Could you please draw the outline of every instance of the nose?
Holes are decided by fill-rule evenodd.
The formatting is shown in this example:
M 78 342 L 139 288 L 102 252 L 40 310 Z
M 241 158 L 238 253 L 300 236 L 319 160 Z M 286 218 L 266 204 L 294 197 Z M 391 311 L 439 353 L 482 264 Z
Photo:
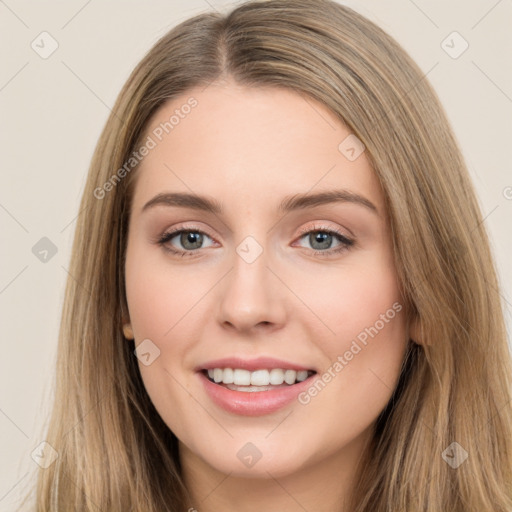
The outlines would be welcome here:
M 256 333 L 260 331 L 267 333 L 280 328 L 285 324 L 287 312 L 287 304 L 286 287 L 278 277 L 276 271 L 268 266 L 269 259 L 264 251 L 253 261 L 248 260 L 236 253 L 233 259 L 233 267 L 217 288 L 219 303 L 217 313 L 219 322 L 224 328 L 241 333 Z

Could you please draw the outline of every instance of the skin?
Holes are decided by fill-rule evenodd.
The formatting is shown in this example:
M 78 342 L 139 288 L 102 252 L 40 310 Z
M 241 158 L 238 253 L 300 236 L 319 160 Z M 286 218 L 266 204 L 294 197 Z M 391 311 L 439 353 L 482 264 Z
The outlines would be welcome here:
M 306 406 L 296 401 L 274 413 L 251 417 L 226 412 L 209 399 L 194 369 L 200 363 L 231 355 L 247 358 L 269 356 L 318 369 L 317 378 L 350 348 L 352 341 L 401 300 L 393 257 L 391 237 L 381 187 L 364 153 L 351 162 L 337 148 L 351 132 L 324 106 L 289 90 L 274 88 L 246 88 L 229 81 L 191 90 L 164 105 L 150 120 L 147 136 L 193 96 L 199 103 L 144 159 L 137 173 L 130 220 L 125 273 L 130 326 L 136 345 L 149 338 L 161 353 L 149 366 L 139 363 L 144 384 L 159 414 L 180 441 L 180 456 L 192 500 L 190 506 L 200 511 L 343 511 L 353 483 L 355 469 L 376 418 L 387 404 L 397 381 L 410 332 L 403 310 L 387 323 Z M 325 204 L 280 215 L 276 207 L 285 196 L 344 188 L 367 198 L 378 211 L 350 202 Z M 141 211 L 146 203 L 161 192 L 191 192 L 215 198 L 225 209 L 222 215 L 182 207 L 161 205 Z M 183 257 L 169 253 L 155 240 L 175 228 L 198 228 L 206 233 L 194 256 Z M 325 257 L 314 253 L 337 249 L 341 243 L 335 236 L 327 249 L 299 229 L 336 229 L 356 243 L 342 251 Z M 264 250 L 250 265 L 235 250 L 249 234 Z M 245 467 L 236 454 L 249 441 L 261 452 L 261 459 L 251 467 Z M 178 234 L 166 246 L 185 251 Z

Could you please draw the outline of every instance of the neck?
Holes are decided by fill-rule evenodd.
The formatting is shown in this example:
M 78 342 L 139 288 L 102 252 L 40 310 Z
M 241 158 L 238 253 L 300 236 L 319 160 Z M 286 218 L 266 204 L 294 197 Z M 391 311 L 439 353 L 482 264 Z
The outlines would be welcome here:
M 297 512 L 311 511 L 320 512 L 350 512 L 347 506 L 351 491 L 354 487 L 357 468 L 369 437 L 360 437 L 341 451 L 330 455 L 311 465 L 305 464 L 296 471 L 277 476 L 266 471 L 266 476 L 260 476 L 255 478 L 220 472 L 180 443 L 180 455 L 185 483 L 191 497 L 190 512 L 235 512 L 258 512 L 262 511 Z

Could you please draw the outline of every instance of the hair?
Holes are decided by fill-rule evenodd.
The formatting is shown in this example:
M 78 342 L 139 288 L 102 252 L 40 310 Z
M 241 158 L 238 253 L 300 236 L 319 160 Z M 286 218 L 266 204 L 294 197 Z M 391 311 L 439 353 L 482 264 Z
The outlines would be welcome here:
M 419 321 L 421 336 L 409 341 L 399 381 L 390 401 L 377 420 L 372 440 L 358 470 L 350 512 L 477 511 L 510 512 L 512 508 L 512 368 L 496 271 L 480 209 L 468 172 L 440 102 L 425 76 L 399 44 L 376 25 L 349 8 L 328 0 L 262 0 L 245 2 L 226 14 L 205 13 L 184 21 L 161 38 L 135 68 L 120 93 L 95 149 L 80 206 L 64 300 L 58 346 L 55 400 L 45 440 L 60 454 L 48 469 L 39 469 L 36 492 L 37 512 L 78 511 L 184 511 L 189 504 L 178 455 L 178 441 L 156 411 L 144 387 L 133 350 L 135 345 L 123 336 L 122 323 L 128 312 L 123 279 L 127 234 L 136 167 L 99 199 L 97 192 L 130 157 L 144 135 L 150 119 L 163 104 L 197 87 L 228 79 L 247 87 L 278 87 L 294 91 L 327 106 L 366 146 L 365 154 L 381 184 L 386 203 L 400 288 L 408 314 Z M 469 455 L 457 469 L 443 460 L 443 451 L 456 441 Z

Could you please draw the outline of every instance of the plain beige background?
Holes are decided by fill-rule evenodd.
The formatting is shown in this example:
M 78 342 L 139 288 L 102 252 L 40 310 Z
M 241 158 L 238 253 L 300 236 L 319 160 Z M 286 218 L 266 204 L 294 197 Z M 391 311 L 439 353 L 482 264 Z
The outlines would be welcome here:
M 3 230 L 0 273 L 0 306 L 2 314 L 2 356 L 0 362 L 0 511 L 14 511 L 20 495 L 31 485 L 37 467 L 30 454 L 44 439 L 44 428 L 53 388 L 54 361 L 63 295 L 79 202 L 93 149 L 117 95 L 134 66 L 163 33 L 190 16 L 213 9 L 225 12 L 235 3 L 221 0 L 109 1 L 96 0 L 35 2 L 0 0 L 0 39 L 3 50 L 0 70 L 1 160 L 0 221 Z M 510 33 L 512 4 L 509 0 L 388 0 L 340 1 L 353 7 L 393 35 L 419 64 L 439 94 L 463 150 L 481 202 L 485 224 L 491 236 L 503 288 L 501 292 L 510 334 L 512 303 L 512 238 L 511 234 L 512 198 L 511 148 L 512 144 L 512 37 Z M 48 237 L 58 250 L 55 255 L 42 263 L 31 250 L 42 237 Z M 46 30 L 59 46 L 51 56 L 42 59 L 40 53 L 52 49 L 50 36 L 38 36 Z

